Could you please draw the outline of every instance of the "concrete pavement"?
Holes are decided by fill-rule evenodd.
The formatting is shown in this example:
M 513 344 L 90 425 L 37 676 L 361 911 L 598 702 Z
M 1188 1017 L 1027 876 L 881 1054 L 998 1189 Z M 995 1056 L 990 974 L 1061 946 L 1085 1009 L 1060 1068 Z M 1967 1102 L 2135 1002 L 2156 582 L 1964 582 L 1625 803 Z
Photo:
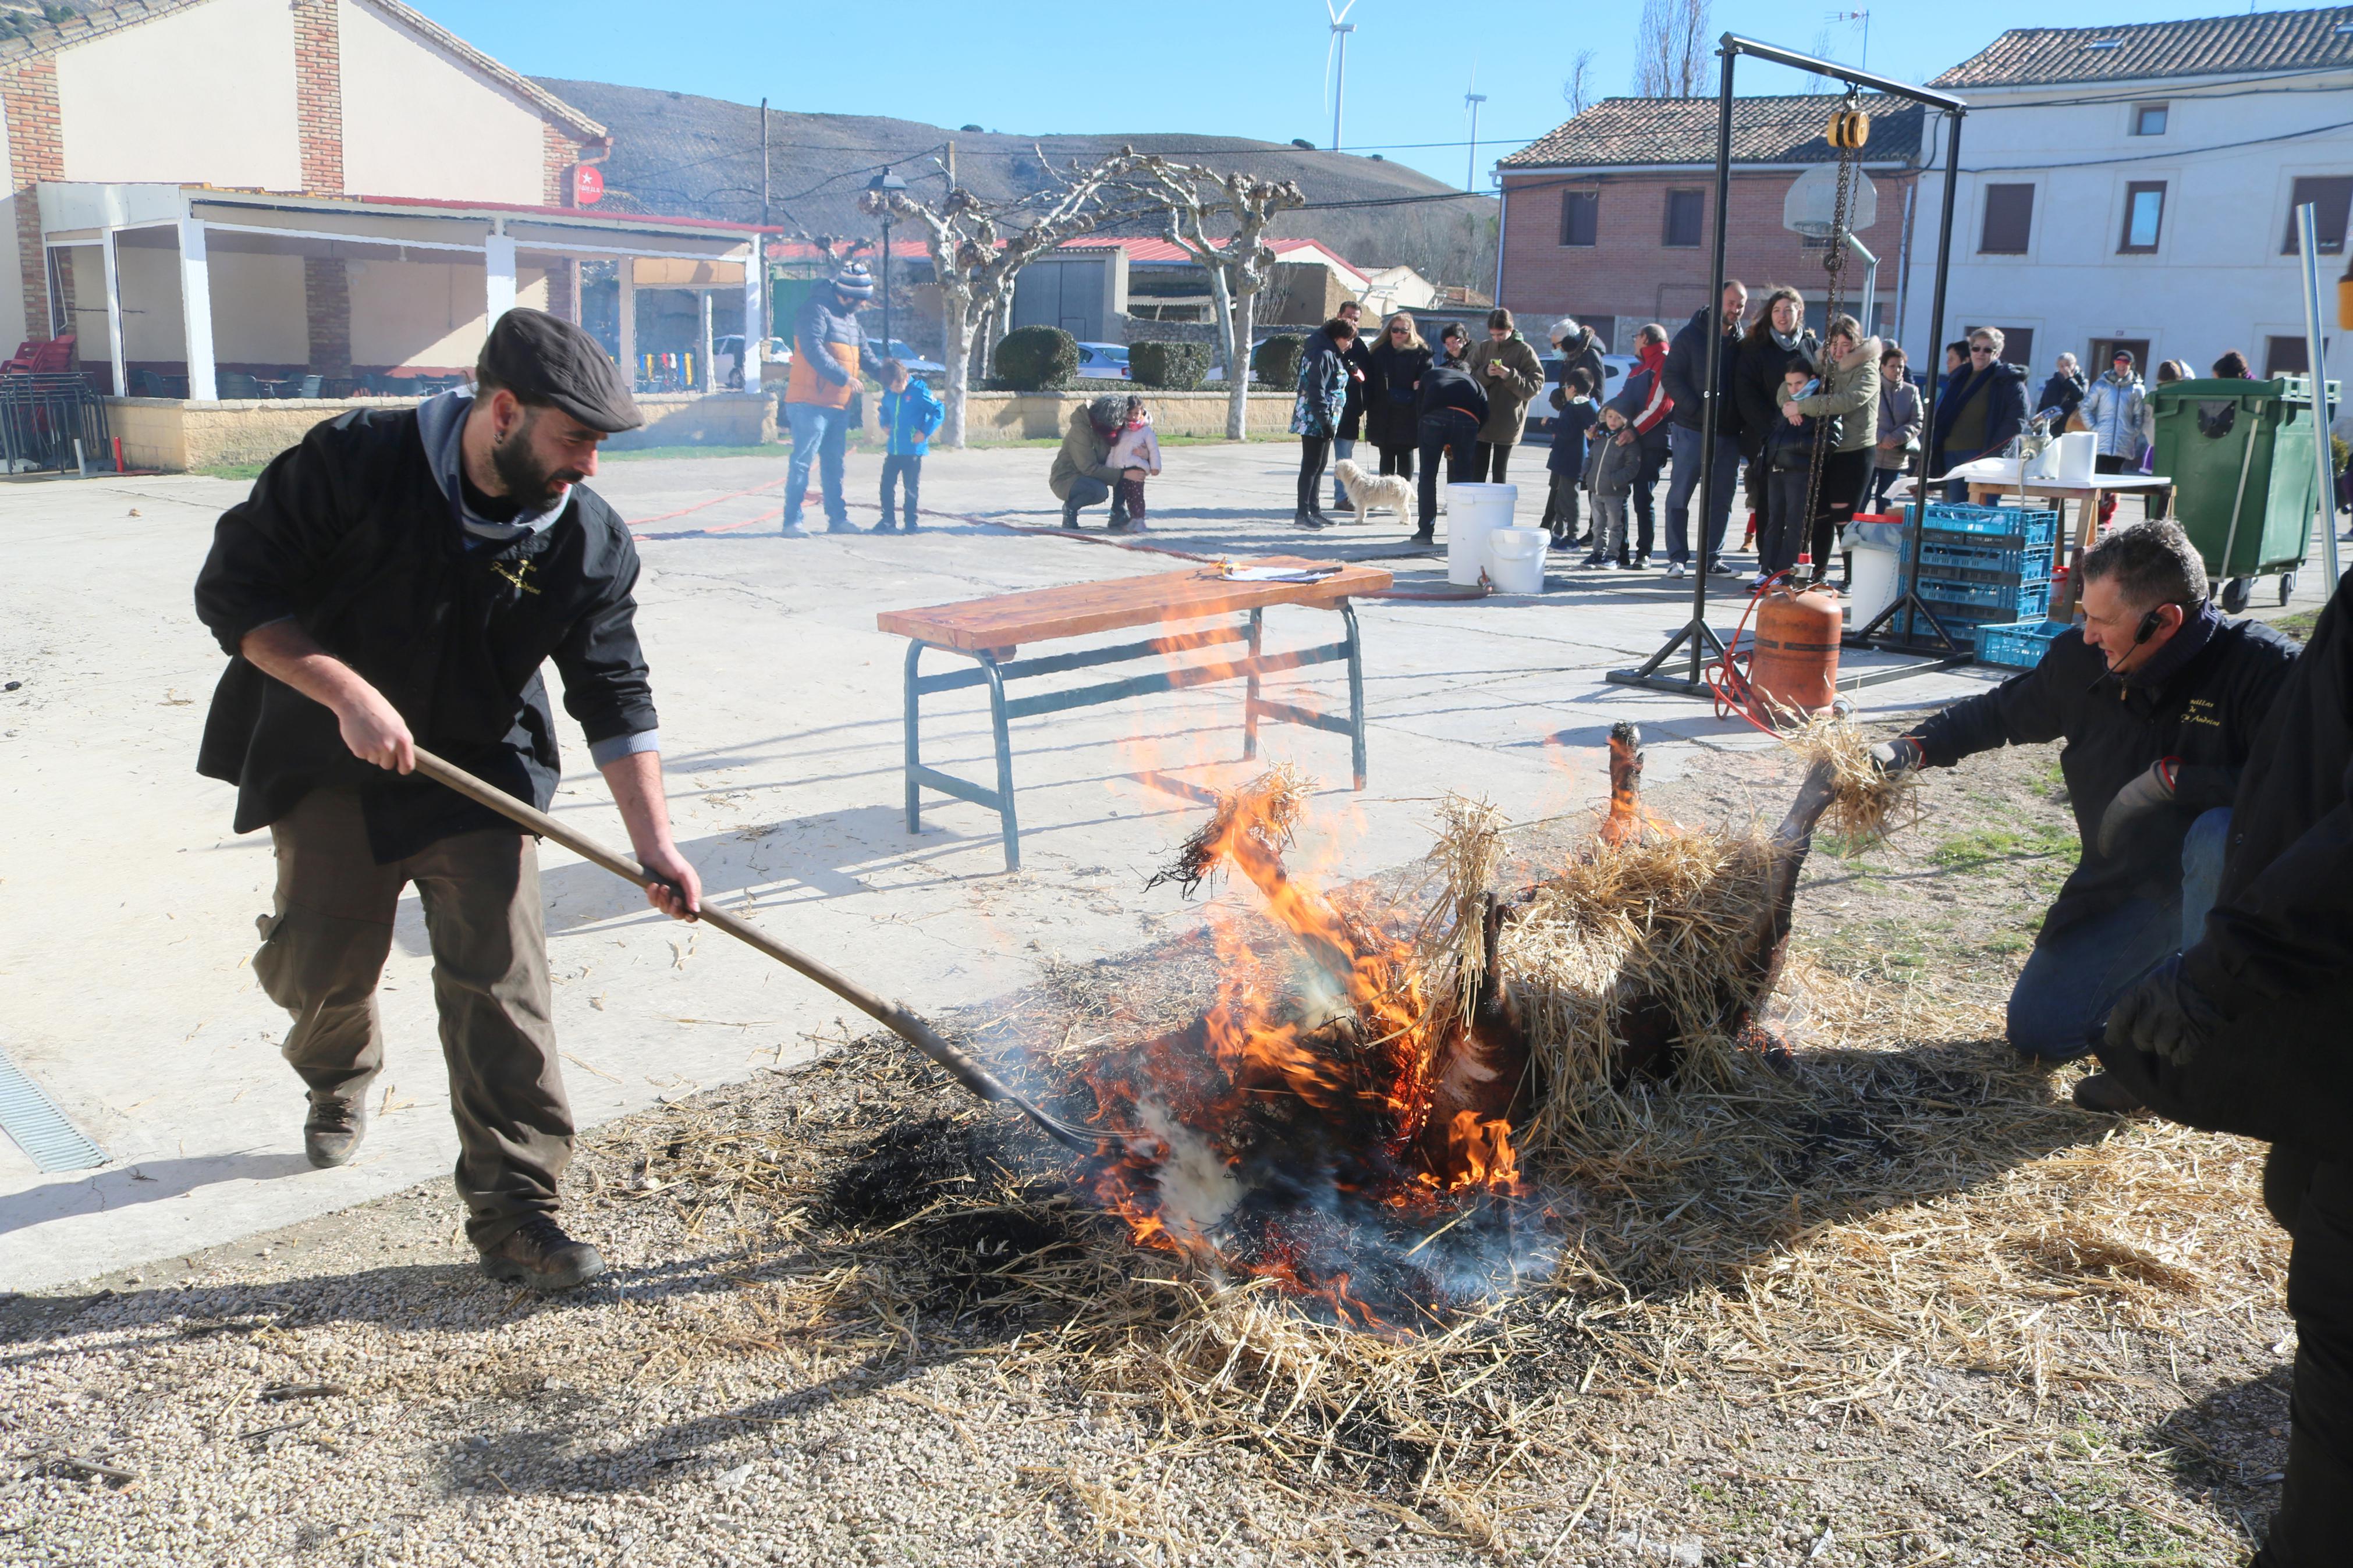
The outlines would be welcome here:
M 376 1121 L 353 1166 L 313 1173 L 300 1156 L 301 1088 L 275 1049 L 287 1020 L 258 990 L 248 963 L 272 875 L 267 835 L 230 835 L 231 791 L 193 773 L 197 737 L 222 658 L 190 611 L 190 588 L 216 515 L 245 485 L 180 476 L 0 484 L 10 568 L 0 587 L 0 792 L 14 832 L 0 876 L 0 1044 L 111 1155 L 102 1170 L 47 1175 L 0 1139 L 0 1289 L 32 1289 L 137 1263 L 168 1278 L 175 1256 L 404 1187 L 447 1169 L 455 1152 L 416 899 L 405 901 L 383 993 L 390 1059 L 370 1099 Z M 934 519 L 919 535 L 777 539 L 773 513 L 784 458 L 612 460 L 596 486 L 642 527 L 641 628 L 654 671 L 679 838 L 715 898 L 922 1011 L 971 1005 L 1023 985 L 1047 959 L 1092 960 L 1182 933 L 1202 912 L 1144 879 L 1199 810 L 1135 780 L 1149 766 L 1212 784 L 1241 779 L 1239 687 L 1134 700 L 1014 726 L 1025 868 L 1007 876 L 992 816 L 935 796 L 915 837 L 900 812 L 902 642 L 874 629 L 877 610 L 1185 565 L 1161 555 L 1003 530 L 1053 523 L 1048 449 L 934 454 L 923 488 Z M 1371 787 L 1352 795 L 1345 738 L 1270 725 L 1261 759 L 1295 761 L 1324 784 L 1307 853 L 1336 877 L 1367 873 L 1420 852 L 1432 798 L 1451 789 L 1487 796 L 1517 821 L 1592 805 L 1606 792 L 1603 739 L 1616 719 L 1641 721 L 1659 779 L 1763 740 L 1697 702 L 1608 685 L 1603 672 L 1643 658 L 1687 613 L 1688 583 L 1558 570 L 1541 598 L 1363 604 Z M 804 1056 L 849 1010 L 798 977 L 717 935 L 659 920 L 628 887 L 552 846 L 544 853 L 556 1019 L 583 1126 Z M 1208 554 L 1302 552 L 1391 564 L 1404 588 L 1442 578 L 1442 561 L 1404 546 L 1409 526 L 1388 517 L 1311 538 L 1287 528 L 1295 447 L 1273 443 L 1171 447 L 1145 542 Z M 969 691 L 934 700 L 926 760 L 979 779 L 990 766 L 985 702 Z M 561 719 L 568 768 L 556 814 L 617 845 L 626 838 L 575 731 Z M 1865 713 L 1947 700 L 1991 679 L 1969 670 L 1868 689 Z M 1307 704 L 1345 710 L 1341 667 L 1319 666 L 1277 685 Z M 1271 612 L 1269 646 L 1332 636 L 1328 612 Z M 871 525 L 877 458 L 851 458 L 852 518 Z M 1534 519 L 1540 475 L 1523 487 L 1522 518 Z

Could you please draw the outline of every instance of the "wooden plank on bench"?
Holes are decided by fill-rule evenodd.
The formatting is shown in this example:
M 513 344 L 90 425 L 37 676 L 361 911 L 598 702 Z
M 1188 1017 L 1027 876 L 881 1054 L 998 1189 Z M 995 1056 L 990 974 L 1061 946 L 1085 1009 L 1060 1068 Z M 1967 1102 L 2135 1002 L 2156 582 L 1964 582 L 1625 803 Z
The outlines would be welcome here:
M 877 616 L 880 630 L 938 646 L 968 651 L 997 649 L 1137 626 L 1185 622 L 1282 604 L 1328 607 L 1342 599 L 1387 590 L 1393 583 L 1393 574 L 1377 568 L 1274 556 L 1252 561 L 1251 565 L 1280 567 L 1340 567 L 1335 574 L 1314 583 L 1242 582 L 1226 579 L 1212 566 L 1034 590 L 930 607 L 884 612 Z

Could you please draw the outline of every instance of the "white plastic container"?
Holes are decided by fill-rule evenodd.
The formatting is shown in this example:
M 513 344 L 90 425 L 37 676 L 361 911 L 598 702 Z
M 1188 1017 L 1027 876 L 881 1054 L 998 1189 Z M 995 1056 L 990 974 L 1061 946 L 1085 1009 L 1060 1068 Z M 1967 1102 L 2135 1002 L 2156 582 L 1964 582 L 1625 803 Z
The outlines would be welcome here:
M 1851 550 L 1851 581 L 1846 597 L 1849 630 L 1860 630 L 1897 598 L 1901 589 L 1900 556 L 1897 551 L 1858 545 Z
M 1488 533 L 1485 546 L 1487 577 L 1497 593 L 1535 595 L 1545 591 L 1545 565 L 1551 537 L 1546 530 L 1513 527 L 1496 528 Z
M 1447 576 L 1451 585 L 1477 587 L 1486 564 L 1486 537 L 1495 529 L 1511 527 L 1518 486 L 1510 483 L 1453 482 L 1447 485 L 1448 518 Z
M 2059 456 L 2056 467 L 2055 482 L 2065 485 L 2089 484 L 2096 469 L 2097 437 L 2090 431 L 2063 432 L 2059 440 Z

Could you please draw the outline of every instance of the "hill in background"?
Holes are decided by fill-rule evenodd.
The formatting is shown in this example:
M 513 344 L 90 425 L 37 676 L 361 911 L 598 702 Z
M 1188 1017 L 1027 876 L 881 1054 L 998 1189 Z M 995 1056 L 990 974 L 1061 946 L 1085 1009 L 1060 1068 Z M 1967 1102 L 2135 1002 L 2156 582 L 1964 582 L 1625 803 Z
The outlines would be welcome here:
M 919 121 L 877 117 L 772 111 L 768 115 L 771 222 L 810 236 L 877 236 L 875 222 L 856 211 L 856 195 L 886 163 L 918 193 L 937 195 L 945 144 L 955 141 L 959 182 L 985 198 L 1008 199 L 1046 184 L 1039 151 L 1059 165 L 1074 159 L 1085 163 L 1125 145 L 1206 164 L 1296 180 L 1314 209 L 1285 215 L 1277 235 L 1318 239 L 1362 268 L 1408 265 L 1434 281 L 1493 289 L 1498 202 L 1469 194 L 1390 205 L 1368 205 L 1445 195 L 1453 188 L 1400 163 L 1240 138 L 1172 133 L 1029 136 L 950 130 Z M 758 107 L 673 91 L 560 79 L 538 79 L 540 85 L 607 125 L 616 147 L 605 169 L 607 205 L 615 209 L 756 223 L 762 207 L 761 126 Z

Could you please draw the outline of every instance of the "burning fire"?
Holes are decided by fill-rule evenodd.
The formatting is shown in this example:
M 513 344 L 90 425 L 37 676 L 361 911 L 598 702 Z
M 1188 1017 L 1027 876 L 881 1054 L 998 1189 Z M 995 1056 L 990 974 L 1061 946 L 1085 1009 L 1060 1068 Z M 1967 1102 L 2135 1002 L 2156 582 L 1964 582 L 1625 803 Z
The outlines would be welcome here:
M 1177 1252 L 1216 1270 L 1270 1279 L 1358 1327 L 1392 1327 L 1405 1312 L 1488 1292 L 1515 1262 L 1514 1203 L 1525 1193 L 1512 1143 L 1511 1107 L 1523 1084 L 1488 1059 L 1475 1010 L 1437 998 L 1410 942 L 1378 931 L 1282 866 L 1306 789 L 1296 774 L 1282 770 L 1227 798 L 1164 877 L 1189 891 L 1221 867 L 1238 868 L 1261 895 L 1263 915 L 1286 935 L 1302 961 L 1295 974 L 1271 973 L 1232 921 L 1211 922 L 1222 971 L 1215 1005 L 1191 1026 L 1096 1062 L 1087 1075 L 1106 1120 L 1149 1130 L 1157 1147 L 1106 1152 L 1082 1173 L 1097 1198 L 1129 1222 L 1137 1244 Z

